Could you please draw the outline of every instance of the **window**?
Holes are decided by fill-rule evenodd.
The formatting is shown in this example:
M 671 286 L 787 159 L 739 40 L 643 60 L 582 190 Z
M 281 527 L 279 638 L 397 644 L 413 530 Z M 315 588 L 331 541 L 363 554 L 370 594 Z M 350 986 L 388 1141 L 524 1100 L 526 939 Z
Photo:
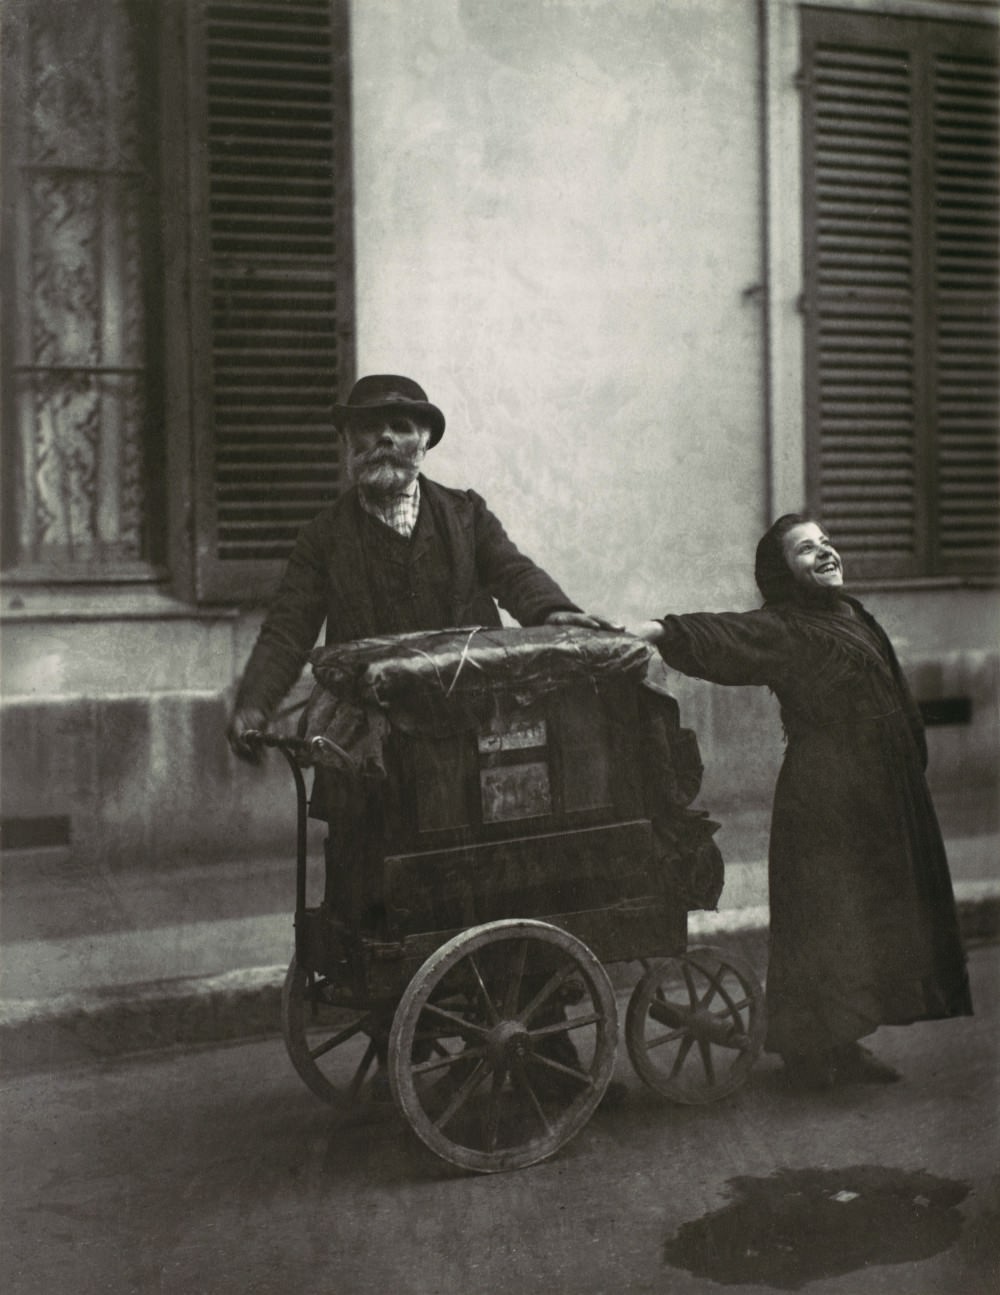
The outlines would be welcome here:
M 7 245 L 15 247 L 14 321 L 3 366 L 17 377 L 4 409 L 5 565 L 15 576 L 37 579 L 171 578 L 178 594 L 200 601 L 250 601 L 267 595 L 301 525 L 336 494 L 340 482 L 329 407 L 351 380 L 353 367 L 347 0 L 26 0 L 4 26 L 7 116 L 16 126 L 5 146 Z
M 156 211 L 156 155 L 149 147 L 155 106 L 151 28 L 142 22 L 145 6 L 121 2 L 33 0 L 4 12 L 4 301 L 4 565 L 17 578 L 59 580 L 151 578 L 161 557 L 157 421 L 157 365 L 151 353 L 148 321 L 159 275 Z
M 991 26 L 804 9 L 802 15 L 804 118 L 804 237 L 807 469 L 809 498 L 860 576 L 883 578 L 997 573 L 1000 536 L 1000 490 L 998 486 L 998 128 L 996 34 Z

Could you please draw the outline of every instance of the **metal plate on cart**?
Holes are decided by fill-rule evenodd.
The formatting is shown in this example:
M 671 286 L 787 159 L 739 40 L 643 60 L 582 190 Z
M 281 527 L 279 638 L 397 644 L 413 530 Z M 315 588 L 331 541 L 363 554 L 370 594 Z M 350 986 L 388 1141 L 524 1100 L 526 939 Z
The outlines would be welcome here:
M 480 732 L 478 739 L 478 749 L 483 755 L 502 751 L 542 748 L 547 745 L 547 725 L 544 719 L 537 720 L 515 717 L 504 727 Z
M 517 820 L 547 816 L 553 811 L 548 766 L 546 762 L 536 761 L 526 763 L 481 769 L 480 777 L 483 823 L 490 823 Z

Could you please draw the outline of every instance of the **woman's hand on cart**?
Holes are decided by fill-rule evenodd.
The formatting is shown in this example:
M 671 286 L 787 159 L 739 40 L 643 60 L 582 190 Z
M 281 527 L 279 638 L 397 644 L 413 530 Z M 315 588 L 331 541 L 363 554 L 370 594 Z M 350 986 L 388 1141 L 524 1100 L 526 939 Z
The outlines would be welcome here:
M 626 625 L 626 632 L 653 644 L 660 642 L 664 635 L 664 627 L 662 622 L 658 620 L 650 620 L 634 625 Z

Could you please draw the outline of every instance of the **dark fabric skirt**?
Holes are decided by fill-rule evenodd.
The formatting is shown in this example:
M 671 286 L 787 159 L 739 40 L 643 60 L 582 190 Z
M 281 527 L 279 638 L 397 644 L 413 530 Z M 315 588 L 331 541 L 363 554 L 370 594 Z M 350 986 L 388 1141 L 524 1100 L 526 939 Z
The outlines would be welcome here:
M 968 1014 L 972 1011 L 965 960 L 943 842 L 915 744 L 900 713 L 882 718 L 815 729 L 791 739 L 775 793 L 769 864 L 771 924 L 767 984 L 768 1050 L 784 1053 L 823 1051 L 865 1036 L 883 1024 L 902 1024 Z

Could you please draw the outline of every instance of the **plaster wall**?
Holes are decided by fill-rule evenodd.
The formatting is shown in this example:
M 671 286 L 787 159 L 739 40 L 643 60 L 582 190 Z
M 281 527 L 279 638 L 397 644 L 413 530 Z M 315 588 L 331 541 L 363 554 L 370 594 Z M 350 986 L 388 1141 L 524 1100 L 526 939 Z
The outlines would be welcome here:
M 363 0 L 352 11 L 359 372 L 398 371 L 415 375 L 448 416 L 448 431 L 428 461 L 430 475 L 483 493 L 518 543 L 556 576 L 578 602 L 630 622 L 659 612 L 755 606 L 750 558 L 765 519 L 768 457 L 763 385 L 757 5 L 749 0 Z M 288 852 L 293 828 L 290 778 L 278 760 L 256 771 L 231 760 L 223 740 L 228 697 L 257 632 L 257 617 L 202 614 L 158 596 L 127 594 L 104 603 L 91 591 L 23 591 L 4 598 L 3 651 L 3 815 L 20 820 L 67 818 L 76 857 L 129 868 L 189 856 L 235 858 L 250 850 Z M 934 795 L 959 803 L 958 829 L 984 832 L 996 805 L 998 603 L 992 591 L 950 589 L 865 595 L 894 638 L 922 698 L 970 697 L 973 723 L 930 732 Z M 758 857 L 782 741 L 775 702 L 762 690 L 719 688 L 674 676 L 685 722 L 697 731 L 707 769 L 701 802 L 723 821 L 727 858 Z M 775 446 L 800 448 L 796 427 L 781 420 Z M 799 210 L 793 184 L 782 200 Z
M 764 475 L 761 375 L 759 160 L 755 5 L 748 0 L 452 0 L 377 0 L 352 8 L 358 372 L 397 371 L 415 375 L 448 416 L 448 431 L 427 462 L 429 475 L 482 492 L 517 541 L 559 579 L 578 602 L 630 619 L 665 606 L 725 605 L 749 595 L 746 555 L 763 519 Z
M 780 87 L 770 109 L 772 238 L 794 228 L 795 265 L 783 268 L 772 305 L 784 338 L 773 376 L 779 388 L 771 434 L 765 425 L 761 118 L 758 7 L 750 0 L 455 0 L 382 0 L 353 6 L 353 45 L 358 372 L 398 371 L 415 375 L 448 416 L 448 431 L 426 464 L 429 475 L 483 492 L 517 542 L 557 577 L 579 603 L 629 622 L 662 612 L 753 607 L 752 554 L 773 491 L 778 512 L 802 505 L 801 348 L 788 342 L 800 333 L 798 213 L 796 43 L 784 29 Z M 949 589 L 865 596 L 896 639 L 922 698 L 973 697 L 973 724 L 931 733 L 932 779 L 945 797 L 964 784 L 995 812 L 997 599 L 990 591 Z M 676 691 L 706 758 L 705 803 L 753 818 L 755 850 L 783 749 L 776 705 L 762 690 L 729 690 L 675 677 Z M 984 812 L 977 810 L 963 830 L 984 830 Z

